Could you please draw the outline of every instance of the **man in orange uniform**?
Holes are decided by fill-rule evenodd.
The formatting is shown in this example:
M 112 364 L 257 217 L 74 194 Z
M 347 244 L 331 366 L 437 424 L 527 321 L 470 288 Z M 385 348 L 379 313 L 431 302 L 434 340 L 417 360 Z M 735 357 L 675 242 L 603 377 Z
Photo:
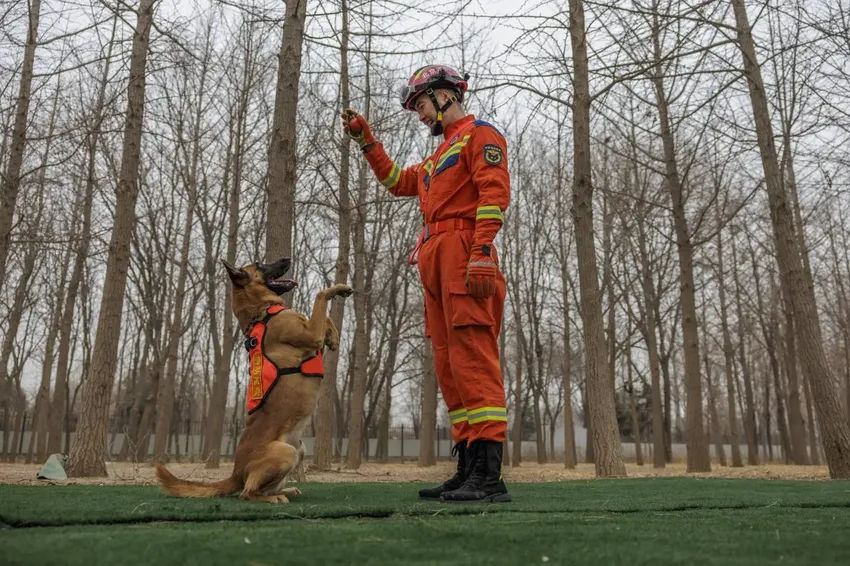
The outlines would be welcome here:
M 444 141 L 427 160 L 404 169 L 389 157 L 364 118 L 349 108 L 343 115 L 343 128 L 359 145 L 379 181 L 396 197 L 418 197 L 425 224 L 417 247 L 420 276 L 424 287 L 426 335 L 431 338 L 437 379 L 448 408 L 458 461 L 457 473 L 441 485 L 419 491 L 420 497 L 450 502 L 461 501 L 511 502 L 501 475 L 502 445 L 506 438 L 507 422 L 504 387 L 500 367 L 498 344 L 506 292 L 505 280 L 498 267 L 498 257 L 493 242 L 503 222 L 503 214 L 510 202 L 510 181 L 507 167 L 505 138 L 490 124 L 465 113 L 461 105 L 468 86 L 467 79 L 448 66 L 432 65 L 417 69 L 399 95 L 403 109 L 418 112 L 419 120 Z

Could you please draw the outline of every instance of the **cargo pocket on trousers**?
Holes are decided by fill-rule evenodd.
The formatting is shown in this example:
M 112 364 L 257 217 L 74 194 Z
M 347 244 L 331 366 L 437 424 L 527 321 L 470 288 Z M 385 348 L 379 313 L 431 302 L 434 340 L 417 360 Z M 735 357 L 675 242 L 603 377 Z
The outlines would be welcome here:
M 495 324 L 494 318 L 488 307 L 488 301 L 485 299 L 478 299 L 470 295 L 465 281 L 449 282 L 449 289 L 452 313 L 451 318 L 452 327 L 456 328 L 467 326 L 482 326 L 489 327 Z

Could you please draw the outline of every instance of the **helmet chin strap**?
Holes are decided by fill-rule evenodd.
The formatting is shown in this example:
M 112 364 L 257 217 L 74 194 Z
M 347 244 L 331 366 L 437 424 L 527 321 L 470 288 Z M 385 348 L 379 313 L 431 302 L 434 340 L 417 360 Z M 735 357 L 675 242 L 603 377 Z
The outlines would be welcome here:
M 437 115 L 435 124 L 431 129 L 431 134 L 436 137 L 442 135 L 444 130 L 442 122 L 443 118 L 443 114 L 452 104 L 456 99 L 454 96 L 450 97 L 448 101 L 441 107 L 438 103 L 433 89 L 429 88 L 426 92 L 430 99 L 436 111 Z

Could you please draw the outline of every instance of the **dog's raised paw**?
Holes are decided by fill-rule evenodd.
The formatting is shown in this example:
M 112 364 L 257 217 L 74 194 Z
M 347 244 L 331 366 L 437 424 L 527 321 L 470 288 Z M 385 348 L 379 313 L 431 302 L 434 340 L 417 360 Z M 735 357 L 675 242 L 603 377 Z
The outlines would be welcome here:
M 352 295 L 354 291 L 350 286 L 343 284 L 337 284 L 327 290 L 327 298 L 333 298 L 337 296 L 348 297 Z

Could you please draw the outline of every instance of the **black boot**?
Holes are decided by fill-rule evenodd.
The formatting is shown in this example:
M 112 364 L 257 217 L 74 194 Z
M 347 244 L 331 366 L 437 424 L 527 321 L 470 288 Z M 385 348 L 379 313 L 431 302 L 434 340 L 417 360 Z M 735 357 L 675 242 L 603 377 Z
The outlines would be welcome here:
M 468 477 L 458 489 L 444 493 L 441 497 L 442 502 L 481 502 L 500 503 L 513 501 L 501 476 L 502 453 L 503 447 L 502 442 L 479 440 L 471 444 L 468 450 L 467 457 L 472 460 L 470 473 Z
M 452 450 L 452 455 L 458 457 L 457 469 L 454 476 L 438 486 L 423 489 L 419 490 L 419 497 L 425 499 L 439 499 L 443 493 L 454 490 L 460 487 L 469 475 L 469 464 L 467 443 L 466 440 L 456 443 Z

